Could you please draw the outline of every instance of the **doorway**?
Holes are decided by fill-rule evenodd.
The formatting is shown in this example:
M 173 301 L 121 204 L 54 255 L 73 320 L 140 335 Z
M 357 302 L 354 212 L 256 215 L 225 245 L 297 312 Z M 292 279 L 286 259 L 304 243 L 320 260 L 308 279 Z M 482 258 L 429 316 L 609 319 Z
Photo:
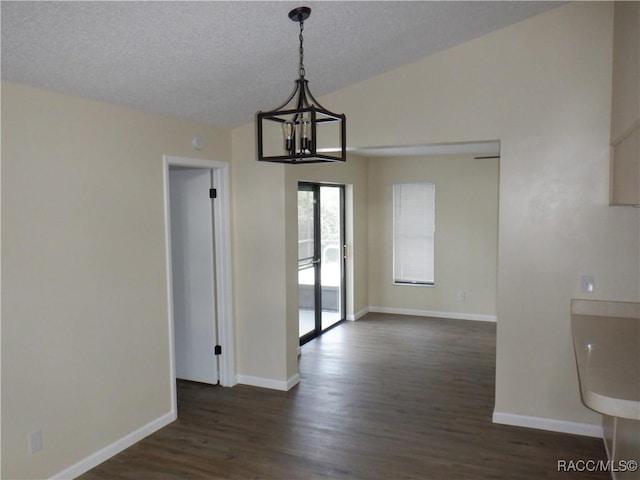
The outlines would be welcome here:
M 219 380 L 218 361 L 215 349 L 217 343 L 217 332 L 214 245 L 214 223 L 212 203 L 214 200 L 206 195 L 212 188 L 212 173 L 210 169 L 198 168 L 170 167 L 169 174 L 172 270 L 173 288 L 173 303 L 175 367 L 176 378 L 210 384 L 217 384 Z
M 232 305 L 229 167 L 227 162 L 164 156 L 164 188 L 167 282 L 169 325 L 170 375 L 173 409 L 177 412 L 176 377 L 208 383 L 218 383 L 223 386 L 232 386 L 236 384 Z
M 300 346 L 345 320 L 345 307 L 346 303 L 345 286 L 345 186 L 335 185 L 301 182 L 298 185 L 298 292 L 299 314 L 299 336 Z

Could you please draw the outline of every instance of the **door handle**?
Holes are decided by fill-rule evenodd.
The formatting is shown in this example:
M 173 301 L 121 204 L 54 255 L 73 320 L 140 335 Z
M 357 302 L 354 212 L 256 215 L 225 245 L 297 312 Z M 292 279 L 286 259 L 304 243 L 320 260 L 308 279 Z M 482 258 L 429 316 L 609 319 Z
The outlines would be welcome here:
M 315 259 L 307 259 L 301 262 L 299 261 L 298 265 L 298 269 L 305 269 L 319 264 L 321 259 L 317 259 L 313 258 Z

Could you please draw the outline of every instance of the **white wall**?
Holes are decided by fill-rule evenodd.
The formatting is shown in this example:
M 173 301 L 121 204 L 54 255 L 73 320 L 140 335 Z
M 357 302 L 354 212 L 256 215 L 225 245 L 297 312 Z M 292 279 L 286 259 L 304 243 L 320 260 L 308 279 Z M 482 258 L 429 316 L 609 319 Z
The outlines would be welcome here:
M 2 82 L 2 478 L 48 478 L 150 423 L 171 419 L 167 291 L 162 154 L 218 160 L 230 160 L 230 133 L 201 125 Z M 40 428 L 45 448 L 31 456 L 27 449 L 27 434 Z M 191 150 L 192 135 L 200 133 L 208 145 L 200 153 Z
M 496 320 L 496 303 L 499 163 L 497 159 L 475 160 L 472 155 L 450 155 L 446 156 L 381 158 L 369 159 L 369 204 L 370 220 L 369 241 L 370 245 L 369 268 L 369 305 L 373 310 L 449 316 L 485 320 Z M 393 228 L 392 193 L 393 183 L 431 182 L 435 184 L 436 200 L 435 287 L 393 285 Z M 464 300 L 458 299 L 459 291 L 465 292 Z

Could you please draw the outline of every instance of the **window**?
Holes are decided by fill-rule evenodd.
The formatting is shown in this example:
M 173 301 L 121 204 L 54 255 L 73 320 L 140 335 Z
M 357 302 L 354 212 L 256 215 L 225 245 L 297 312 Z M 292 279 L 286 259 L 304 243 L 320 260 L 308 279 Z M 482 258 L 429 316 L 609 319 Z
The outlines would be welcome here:
M 393 184 L 393 267 L 394 283 L 404 285 L 434 285 L 434 247 L 435 225 L 435 185 L 430 183 Z

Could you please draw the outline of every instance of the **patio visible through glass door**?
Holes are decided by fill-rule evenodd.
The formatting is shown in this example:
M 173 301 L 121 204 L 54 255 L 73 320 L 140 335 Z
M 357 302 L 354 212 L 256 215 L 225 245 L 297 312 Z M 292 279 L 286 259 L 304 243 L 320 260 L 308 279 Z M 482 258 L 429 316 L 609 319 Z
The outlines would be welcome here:
M 299 328 L 300 343 L 302 344 L 316 337 L 345 318 L 344 259 L 344 187 L 339 185 L 326 185 L 300 182 L 298 190 L 298 260 Z

